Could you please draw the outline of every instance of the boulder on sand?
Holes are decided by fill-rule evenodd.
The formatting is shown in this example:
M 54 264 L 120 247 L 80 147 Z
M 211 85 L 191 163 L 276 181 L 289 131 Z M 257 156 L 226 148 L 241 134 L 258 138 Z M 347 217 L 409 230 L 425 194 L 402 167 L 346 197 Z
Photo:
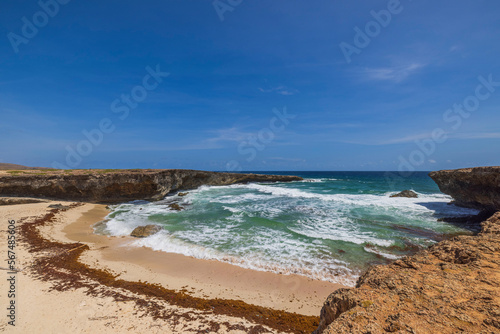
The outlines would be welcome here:
M 147 225 L 145 226 L 140 226 L 134 229 L 130 235 L 130 236 L 134 237 L 141 238 L 147 237 L 152 235 L 155 234 L 161 230 L 161 227 L 157 225 Z

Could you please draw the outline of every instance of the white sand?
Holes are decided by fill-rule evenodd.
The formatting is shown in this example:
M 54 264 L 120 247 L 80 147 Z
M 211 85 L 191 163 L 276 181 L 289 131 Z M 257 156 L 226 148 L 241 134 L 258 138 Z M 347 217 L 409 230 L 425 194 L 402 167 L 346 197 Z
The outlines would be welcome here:
M 318 316 L 323 303 L 328 294 L 342 286 L 292 275 L 288 276 L 250 270 L 215 261 L 200 260 L 180 255 L 153 251 L 149 249 L 127 246 L 133 238 L 111 238 L 93 234 L 91 225 L 103 219 L 107 212 L 103 205 L 86 204 L 58 214 L 56 223 L 42 228 L 43 236 L 62 242 L 80 241 L 89 245 L 91 249 L 85 252 L 80 260 L 95 267 L 104 268 L 120 274 L 120 278 L 132 281 L 140 280 L 160 284 L 169 289 L 179 290 L 184 289 L 192 296 L 206 298 L 218 298 L 242 300 L 247 303 L 301 314 Z M 164 333 L 182 333 L 188 330 L 206 328 L 208 320 L 220 323 L 240 324 L 248 328 L 254 325 L 244 319 L 208 314 L 161 303 L 168 310 L 177 315 L 192 311 L 195 320 L 154 320 L 149 316 L 139 317 L 142 311 L 136 307 L 134 302 L 117 302 L 112 299 L 87 296 L 82 289 L 63 292 L 48 291 L 52 284 L 29 277 L 29 269 L 17 273 L 16 326 L 7 325 L 8 288 L 7 271 L 0 269 L 0 307 L 5 310 L 0 322 L 0 331 L 11 333 L 137 333 L 141 332 Z M 0 251 L 5 259 L 7 255 L 7 225 L 10 218 L 18 221 L 23 217 L 40 216 L 48 212 L 48 204 L 60 203 L 68 206 L 70 202 L 57 202 L 0 206 Z M 35 257 L 19 243 L 16 249 L 19 268 L 29 267 Z M 223 324 L 217 332 L 226 334 L 226 328 Z M 241 330 L 232 330 L 231 333 L 245 333 Z

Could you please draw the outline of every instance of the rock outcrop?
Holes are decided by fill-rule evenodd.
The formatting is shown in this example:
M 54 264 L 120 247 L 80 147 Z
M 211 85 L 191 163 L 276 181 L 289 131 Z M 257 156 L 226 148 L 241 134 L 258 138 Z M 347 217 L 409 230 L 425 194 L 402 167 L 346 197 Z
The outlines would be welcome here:
M 418 194 L 411 190 L 405 190 L 401 192 L 390 196 L 392 198 L 399 197 L 414 198 L 418 198 Z
M 302 180 L 302 178 L 295 176 L 225 173 L 188 170 L 88 170 L 62 171 L 58 170 L 39 173 L 20 172 L 0 174 L 0 196 L 25 196 L 100 203 L 117 203 L 135 200 L 160 200 L 170 193 L 182 190 L 194 189 L 203 185 L 227 185 L 239 183 L 260 182 L 282 182 Z
M 500 167 L 477 167 L 473 168 L 450 170 L 445 170 L 432 172 L 428 175 L 437 183 L 442 192 L 453 197 L 456 205 L 480 209 L 484 209 L 500 211 Z
M 144 226 L 141 226 L 137 227 L 131 232 L 130 236 L 138 238 L 142 238 L 150 236 L 155 234 L 161 230 L 161 227 L 157 225 L 148 225 Z
M 389 265 L 374 266 L 359 278 L 355 289 L 340 289 L 331 294 L 325 302 L 321 312 L 320 324 L 315 333 L 333 334 L 342 333 L 384 333 L 388 332 L 409 333 L 500 333 L 500 211 L 482 223 L 482 232 L 475 236 L 459 236 L 439 243 L 413 256 L 400 259 Z

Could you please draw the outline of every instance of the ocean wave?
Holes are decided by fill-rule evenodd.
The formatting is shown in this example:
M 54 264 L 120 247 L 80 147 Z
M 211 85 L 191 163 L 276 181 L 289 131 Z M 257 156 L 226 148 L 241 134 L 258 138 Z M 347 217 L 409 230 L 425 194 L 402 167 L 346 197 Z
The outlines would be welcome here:
M 362 245 L 366 243 L 370 243 L 381 246 L 387 247 L 393 244 L 393 240 L 380 239 L 373 236 L 368 236 L 360 234 L 356 234 L 352 231 L 335 229 L 334 232 L 328 233 L 328 234 L 323 231 L 310 230 L 289 228 L 292 231 L 298 234 L 312 238 L 319 239 L 336 241 L 340 241 Z
M 401 258 L 402 256 L 397 255 L 384 252 L 381 251 L 372 247 L 366 247 L 365 245 L 364 249 L 365 251 L 376 254 L 391 260 L 396 260 Z
M 300 275 L 313 279 L 327 281 L 342 284 L 349 286 L 354 286 L 359 274 L 348 268 L 346 264 L 338 263 L 333 263 L 326 264 L 319 261 L 315 264 L 310 262 L 306 264 L 302 264 L 300 259 L 286 263 L 272 262 L 257 256 L 233 256 L 211 249 L 194 244 L 183 242 L 163 231 L 152 236 L 135 241 L 130 245 L 138 247 L 148 247 L 154 250 L 179 254 L 205 260 L 215 260 L 227 263 L 248 269 L 271 272 L 279 274 L 289 275 L 293 274 Z M 310 261 L 310 258 L 305 261 Z
M 295 182 L 313 183 L 322 183 L 332 181 L 338 181 L 338 179 L 332 178 L 307 178 L 301 181 L 297 181 Z

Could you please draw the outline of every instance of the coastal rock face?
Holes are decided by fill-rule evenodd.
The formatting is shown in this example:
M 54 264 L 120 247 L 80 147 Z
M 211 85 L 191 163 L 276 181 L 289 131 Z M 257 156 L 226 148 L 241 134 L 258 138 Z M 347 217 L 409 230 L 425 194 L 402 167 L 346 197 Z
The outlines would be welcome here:
M 40 173 L 36 174 L 24 173 L 9 174 L 5 173 L 0 175 L 0 196 L 28 196 L 100 203 L 117 203 L 135 200 L 160 200 L 170 193 L 182 190 L 194 189 L 203 185 L 229 185 L 238 183 L 261 182 L 282 182 L 303 180 L 302 178 L 294 176 L 266 175 L 212 172 L 189 170 L 137 170 L 131 171 L 127 170 L 108 172 L 96 170 L 97 171 L 79 171 L 68 174 L 61 171 Z
M 482 231 L 476 236 L 459 236 L 439 243 L 413 256 L 400 259 L 389 265 L 374 266 L 359 278 L 355 289 L 340 289 L 331 294 L 325 302 L 321 312 L 320 324 L 315 333 L 335 334 L 340 333 L 384 333 L 388 332 L 409 333 L 500 333 L 500 211 L 482 223 Z
M 455 204 L 461 206 L 482 209 L 494 210 L 496 211 L 500 210 L 500 167 L 478 167 L 474 168 L 451 170 L 445 170 L 432 172 L 428 175 L 437 183 L 442 192 L 451 196 L 455 199 Z
M 411 190 L 405 190 L 401 192 L 390 196 L 391 198 L 398 197 L 414 198 L 418 198 L 418 194 Z
M 152 235 L 155 234 L 161 230 L 161 227 L 157 225 L 147 225 L 145 226 L 141 226 L 137 227 L 131 232 L 130 236 L 134 237 L 141 238 L 147 237 Z

